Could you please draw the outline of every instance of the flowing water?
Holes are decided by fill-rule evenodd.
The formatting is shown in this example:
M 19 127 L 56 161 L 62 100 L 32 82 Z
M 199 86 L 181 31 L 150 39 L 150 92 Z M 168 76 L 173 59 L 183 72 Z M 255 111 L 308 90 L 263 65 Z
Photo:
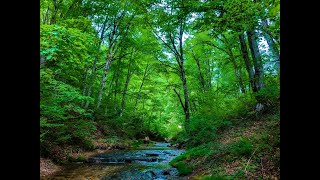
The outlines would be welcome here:
M 87 162 L 83 163 L 74 163 L 65 166 L 65 169 L 49 177 L 42 177 L 41 180 L 49 180 L 53 179 L 62 180 L 70 179 L 87 180 L 127 180 L 148 180 L 152 179 L 159 180 L 168 180 L 172 179 L 176 180 L 180 179 L 178 175 L 178 170 L 170 166 L 169 162 L 177 156 L 184 152 L 184 150 L 176 149 L 169 147 L 169 143 L 158 142 L 151 146 L 141 146 L 133 150 L 116 150 L 110 153 L 101 154 L 88 158 Z

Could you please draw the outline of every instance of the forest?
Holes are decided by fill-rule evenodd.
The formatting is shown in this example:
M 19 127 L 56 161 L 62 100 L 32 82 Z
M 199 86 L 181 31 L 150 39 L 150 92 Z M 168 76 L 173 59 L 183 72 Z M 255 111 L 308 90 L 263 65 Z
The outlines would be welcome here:
M 142 179 L 280 179 L 280 0 L 87 0 L 40 0 L 40 177 L 55 179 L 55 174 L 65 171 L 71 164 L 92 165 L 91 159 L 96 152 L 133 152 L 142 147 L 150 149 L 159 145 L 160 150 L 151 153 L 151 157 L 178 149 L 182 151 L 160 168 L 163 173 L 158 177 L 160 170 L 139 170 L 139 176 L 130 171 L 132 177 Z M 117 168 L 117 176 L 111 176 L 111 171 L 92 172 L 91 179 L 127 179 L 122 165 L 116 166 L 100 163 L 101 168 Z M 65 179 L 82 179 L 79 177 L 71 177 L 61 173 Z M 173 167 L 178 171 L 174 175 L 170 174 Z M 80 173 L 81 169 L 77 167 L 72 170 Z M 164 147 L 160 147 L 159 142 L 166 143 Z M 164 172 L 164 168 L 171 168 L 169 172 Z M 101 177 L 93 177 L 101 173 Z

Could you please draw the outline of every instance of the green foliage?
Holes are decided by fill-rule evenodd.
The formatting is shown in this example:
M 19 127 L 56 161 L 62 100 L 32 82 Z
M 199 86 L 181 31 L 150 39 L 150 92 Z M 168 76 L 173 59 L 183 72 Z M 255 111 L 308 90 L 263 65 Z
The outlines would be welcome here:
M 90 64 L 97 53 L 97 49 L 95 45 L 97 43 L 97 39 L 94 35 L 83 32 L 81 30 L 73 28 L 67 28 L 62 26 L 56 25 L 40 25 L 40 55 L 45 58 L 45 66 L 53 70 L 57 79 L 66 82 L 71 85 L 75 86 L 79 86 L 82 80 L 81 78 L 85 73 L 86 67 Z
M 92 22 L 87 18 L 80 16 L 76 18 L 74 18 L 68 19 L 60 21 L 58 24 L 61 26 L 68 28 L 73 28 L 78 29 L 84 33 L 91 34 L 95 34 L 95 31 L 93 27 L 92 26 Z

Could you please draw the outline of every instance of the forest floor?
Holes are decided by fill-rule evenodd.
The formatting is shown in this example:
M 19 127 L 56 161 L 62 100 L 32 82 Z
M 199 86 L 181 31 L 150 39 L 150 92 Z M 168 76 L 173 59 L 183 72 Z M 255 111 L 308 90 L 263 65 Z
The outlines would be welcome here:
M 278 180 L 280 177 L 280 120 L 279 113 L 267 114 L 256 120 L 251 119 L 234 121 L 232 126 L 222 131 L 216 141 L 207 143 L 191 149 L 188 149 L 185 154 L 182 155 L 172 162 L 172 164 L 185 174 L 184 178 L 187 179 L 203 180 L 218 179 L 267 179 Z
M 47 176 L 55 173 L 56 172 L 61 170 L 62 168 L 63 167 L 56 165 L 58 164 L 53 163 L 52 160 L 43 158 L 40 158 L 40 176 Z

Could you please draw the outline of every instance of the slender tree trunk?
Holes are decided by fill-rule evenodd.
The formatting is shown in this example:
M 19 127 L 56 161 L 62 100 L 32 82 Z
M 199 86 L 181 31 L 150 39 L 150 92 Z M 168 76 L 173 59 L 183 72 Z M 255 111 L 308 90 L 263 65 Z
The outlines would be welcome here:
M 229 43 L 229 42 L 226 37 L 222 34 L 223 39 L 224 38 L 224 42 L 226 45 L 227 50 L 226 48 L 226 50 L 220 49 L 226 52 L 229 56 L 230 60 L 234 67 L 235 73 L 236 78 L 237 78 L 240 89 L 242 93 L 245 93 L 245 89 L 242 78 L 241 70 L 241 66 L 238 65 L 236 61 L 236 59 L 232 51 L 232 47 Z M 222 39 L 221 39 L 216 36 L 219 40 L 223 41 Z
M 209 89 L 211 89 L 212 85 L 212 82 L 211 82 L 213 74 L 213 72 L 212 74 L 213 70 L 211 70 L 211 66 L 210 63 L 211 65 L 209 58 L 207 61 L 207 76 L 208 82 L 207 80 L 208 88 Z
M 175 91 L 177 94 L 184 111 L 185 117 L 185 127 L 187 132 L 188 130 L 189 123 L 190 121 L 189 102 L 188 96 L 187 81 L 184 66 L 183 45 L 182 47 L 183 39 L 182 40 L 185 23 L 185 19 L 179 19 L 180 23 L 178 40 L 179 44 L 177 48 L 176 44 L 176 40 L 172 33 L 170 32 L 166 32 L 169 37 L 167 42 L 162 39 L 161 37 L 156 34 L 155 34 L 171 51 L 174 55 L 177 63 L 179 67 L 180 76 L 182 83 L 184 95 L 184 104 L 179 94 Z
M 147 75 L 147 71 L 148 71 L 149 64 L 147 64 L 145 69 L 142 81 L 138 92 L 138 95 L 135 102 L 135 106 L 134 107 L 136 108 L 134 108 L 136 112 L 138 102 L 140 98 L 140 93 L 141 93 L 144 82 Z
M 108 93 L 107 100 L 105 108 L 105 113 L 103 114 L 107 115 L 108 111 L 108 100 L 109 100 L 112 93 L 112 92 L 110 89 L 111 92 Z M 109 87 L 111 88 L 111 86 Z
M 91 82 L 90 81 L 89 86 L 87 96 L 91 97 L 93 83 L 94 81 L 95 73 L 96 65 L 98 58 L 96 57 L 93 63 L 92 69 L 91 72 L 90 78 L 89 78 Z M 85 105 L 86 110 L 87 109 L 89 105 L 89 101 L 87 101 Z
M 245 89 L 242 78 L 241 72 L 241 68 L 236 65 L 234 65 L 235 67 L 235 73 L 238 80 L 241 92 L 241 93 L 245 93 Z
M 87 96 L 89 96 L 90 97 L 92 92 L 92 88 L 95 78 L 96 66 L 98 59 L 98 57 L 95 57 L 92 67 L 90 78 L 89 78 L 91 82 L 90 82 L 88 91 Z M 100 36 L 98 47 L 98 51 L 100 51 L 100 49 L 102 42 L 104 38 L 104 35 L 106 30 L 107 22 L 107 18 L 106 18 L 102 27 L 102 30 Z M 89 101 L 87 101 L 85 107 L 86 108 L 88 108 L 89 105 Z
M 241 90 L 242 93 L 245 93 L 245 89 L 242 78 L 241 70 L 240 70 L 241 68 L 237 65 L 236 60 L 232 52 L 231 48 L 230 48 L 227 44 L 228 48 L 230 59 L 234 67 L 236 78 L 237 76 L 239 86 Z
M 98 98 L 97 104 L 97 108 L 101 107 L 100 106 L 103 94 L 103 91 L 105 86 L 107 73 L 109 69 L 111 62 L 113 58 L 112 56 L 109 56 L 107 61 L 106 62 L 105 66 L 104 71 L 101 82 L 101 86 Z
M 85 96 L 86 95 L 87 85 L 87 81 L 89 72 L 89 68 L 88 67 L 86 71 L 86 75 L 84 81 L 83 95 Z
M 119 28 L 121 21 L 125 13 L 125 11 L 123 11 L 123 12 L 114 22 L 112 31 L 109 35 L 109 47 L 107 55 L 107 60 L 106 65 L 104 71 L 103 78 L 102 76 L 101 86 L 98 98 L 97 107 L 98 109 L 100 106 L 106 81 L 106 76 L 110 65 L 112 61 L 118 50 L 118 46 L 115 44 L 118 42 L 120 34 L 122 34 Z M 120 43 L 124 40 L 128 32 L 129 27 L 130 23 L 128 23 L 125 29 L 125 31 L 121 40 L 120 39 Z M 132 19 L 134 17 L 133 15 Z M 131 18 L 130 22 L 132 20 Z
M 87 81 L 89 72 L 89 68 L 87 68 L 86 73 L 86 75 L 84 81 L 83 95 L 84 97 L 86 95 L 87 87 Z M 82 107 L 84 104 L 84 102 L 82 102 Z
M 110 100 L 110 96 L 112 95 L 112 87 L 113 83 L 112 83 L 114 80 L 115 76 L 115 72 L 114 71 L 113 75 L 109 88 L 109 93 L 108 93 L 106 105 L 105 110 L 105 115 L 107 115 L 108 107 L 108 100 Z
M 240 34 L 242 35 L 239 35 L 239 38 L 241 46 L 241 51 L 243 59 L 245 63 L 245 66 L 249 76 L 250 85 L 254 93 L 257 92 L 257 89 L 254 82 L 254 72 L 252 64 L 250 60 L 248 52 L 246 43 L 244 38 L 244 34 Z
M 182 41 L 183 43 L 182 37 L 183 39 L 184 24 L 185 23 L 181 21 L 180 23 L 179 34 L 179 48 L 180 52 L 178 53 L 180 58 L 181 59 L 176 59 L 179 61 L 178 63 L 180 67 L 181 78 L 183 87 L 184 95 L 184 108 L 185 114 L 186 120 L 185 118 L 186 126 L 187 131 L 188 131 L 190 120 L 189 100 L 188 96 L 187 81 L 184 66 L 184 55 Z M 173 46 L 175 47 L 174 43 L 173 41 Z
M 120 59 L 117 64 L 116 76 L 114 77 L 116 78 L 115 83 L 114 98 L 114 112 L 117 112 L 117 95 L 119 80 L 120 63 Z
M 192 53 L 197 65 L 199 73 L 199 79 L 203 92 L 207 91 L 206 90 L 205 81 L 203 75 L 201 71 L 200 61 L 195 55 L 193 51 Z
M 185 117 L 186 119 L 185 121 L 188 125 L 190 121 L 189 103 L 188 94 L 187 84 L 187 81 L 183 65 L 181 67 L 181 78 L 183 87 L 184 95 L 184 107 Z
M 132 59 L 132 54 L 131 57 L 129 61 L 128 70 L 126 79 L 125 86 L 123 91 L 122 100 L 120 108 L 119 116 L 121 117 L 123 114 L 125 106 L 125 99 L 127 92 L 130 80 L 132 75 L 131 65 L 132 61 L 131 63 Z M 132 53 L 133 55 L 133 52 Z

